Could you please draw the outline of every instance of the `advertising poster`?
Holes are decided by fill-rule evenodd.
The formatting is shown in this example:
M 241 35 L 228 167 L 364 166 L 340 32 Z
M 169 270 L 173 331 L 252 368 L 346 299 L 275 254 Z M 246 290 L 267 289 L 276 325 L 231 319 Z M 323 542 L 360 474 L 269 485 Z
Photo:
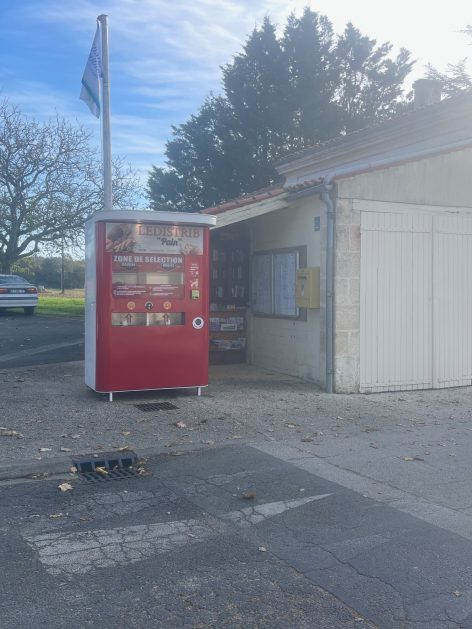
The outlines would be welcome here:
M 184 280 L 184 255 L 203 255 L 203 228 L 198 227 L 148 223 L 137 224 L 133 223 L 107 223 L 105 248 L 112 258 L 113 289 L 113 297 L 132 297 L 176 299 L 183 299 L 185 295 Z M 198 299 L 200 295 L 199 284 L 199 264 L 193 264 L 191 271 L 191 282 L 192 298 Z

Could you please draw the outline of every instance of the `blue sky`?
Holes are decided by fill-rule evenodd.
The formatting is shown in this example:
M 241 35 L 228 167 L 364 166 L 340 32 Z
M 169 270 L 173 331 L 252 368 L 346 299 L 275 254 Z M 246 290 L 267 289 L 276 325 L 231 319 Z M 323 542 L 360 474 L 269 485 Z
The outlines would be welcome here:
M 220 88 L 220 67 L 232 58 L 253 28 L 268 14 L 281 28 L 290 11 L 300 12 L 305 4 L 328 16 L 339 33 L 349 19 L 365 34 L 382 42 L 388 40 L 397 48 L 407 47 L 418 61 L 414 77 L 422 76 L 424 65 L 429 61 L 440 68 L 472 53 L 472 47 L 459 31 L 472 21 L 472 14 L 463 0 L 450 0 L 446 5 L 418 0 L 398 0 L 385 3 L 361 0 L 320 0 L 316 2 L 291 0 L 107 0 L 100 2 L 89 0 L 0 0 L 0 94 L 36 118 L 45 118 L 56 114 L 78 120 L 90 127 L 99 143 L 99 124 L 79 98 L 81 77 L 94 35 L 97 14 L 107 13 L 109 17 L 111 98 L 112 116 L 112 150 L 126 159 L 145 178 L 152 164 L 163 165 L 165 141 L 171 136 L 171 126 L 184 122 L 195 111 L 210 91 L 218 92 Z

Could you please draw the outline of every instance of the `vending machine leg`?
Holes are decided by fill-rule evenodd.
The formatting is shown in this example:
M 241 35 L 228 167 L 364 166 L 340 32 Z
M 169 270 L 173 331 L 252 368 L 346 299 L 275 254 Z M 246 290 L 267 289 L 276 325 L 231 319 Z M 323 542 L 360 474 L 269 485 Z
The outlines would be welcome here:
M 197 396 L 201 396 L 201 393 L 202 389 L 203 388 L 199 387 L 197 389 Z
M 113 401 L 113 392 L 109 392 L 108 397 L 108 401 L 111 402 Z

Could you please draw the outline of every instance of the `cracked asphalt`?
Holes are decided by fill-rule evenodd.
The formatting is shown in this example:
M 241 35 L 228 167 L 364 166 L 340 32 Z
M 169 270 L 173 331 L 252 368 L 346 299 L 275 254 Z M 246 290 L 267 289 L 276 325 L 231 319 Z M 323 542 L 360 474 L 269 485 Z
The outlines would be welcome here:
M 67 330 L 60 339 L 50 330 L 51 318 L 12 318 L 15 335 L 0 339 L 0 425 L 8 429 L 0 438 L 0 597 L 2 601 L 1 628 L 128 627 L 139 629 L 177 627 L 197 629 L 242 628 L 427 628 L 472 627 L 472 416 L 469 388 L 370 395 L 325 395 L 311 384 L 246 365 L 213 367 L 209 387 L 199 399 L 191 392 L 154 392 L 117 395 L 113 404 L 84 387 L 80 336 L 71 336 L 76 352 L 72 363 Z M 146 467 L 151 474 L 142 478 L 89 484 L 67 474 L 74 453 L 95 455 L 127 445 L 149 459 Z M 176 409 L 143 414 L 135 405 L 143 401 L 171 401 Z M 63 476 L 73 483 L 73 490 L 62 494 L 56 489 Z M 19 363 L 11 362 L 16 338 Z
M 64 494 L 57 492 L 57 481 L 33 481 L 0 487 L 0 590 L 7 605 L 2 606 L 2 627 L 27 628 L 45 626 L 50 628 L 113 627 L 117 625 L 139 629 L 158 627 L 217 628 L 369 628 L 442 629 L 472 627 L 472 543 L 457 535 L 371 499 L 248 446 L 229 446 L 177 456 L 159 455 L 145 463 L 149 476 L 115 482 L 88 483 L 74 478 L 72 490 Z
M 297 562 L 297 556 L 283 556 L 292 539 L 284 514 L 293 513 L 295 518 L 312 519 L 330 508 L 327 502 L 337 488 L 302 471 L 250 448 L 227 447 L 206 452 L 188 453 L 179 457 L 159 456 L 146 463 L 151 474 L 144 478 L 91 484 L 74 479 L 74 489 L 62 495 L 57 490 L 57 481 L 33 482 L 2 487 L 0 507 L 0 590 L 7 605 L 2 605 L 2 627 L 27 628 L 45 626 L 49 628 L 115 627 L 122 626 L 140 629 L 159 627 L 230 628 L 270 627 L 275 629 L 324 627 L 371 628 L 375 626 L 358 611 L 307 575 Z M 249 503 L 241 495 L 247 487 L 257 487 L 257 494 Z

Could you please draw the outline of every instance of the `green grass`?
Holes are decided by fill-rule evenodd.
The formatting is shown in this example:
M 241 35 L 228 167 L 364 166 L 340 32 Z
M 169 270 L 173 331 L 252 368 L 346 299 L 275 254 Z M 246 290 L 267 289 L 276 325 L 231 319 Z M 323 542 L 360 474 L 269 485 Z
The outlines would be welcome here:
M 84 298 L 73 298 L 69 297 L 47 296 L 39 294 L 39 302 L 35 313 L 42 315 L 69 316 L 84 316 Z

